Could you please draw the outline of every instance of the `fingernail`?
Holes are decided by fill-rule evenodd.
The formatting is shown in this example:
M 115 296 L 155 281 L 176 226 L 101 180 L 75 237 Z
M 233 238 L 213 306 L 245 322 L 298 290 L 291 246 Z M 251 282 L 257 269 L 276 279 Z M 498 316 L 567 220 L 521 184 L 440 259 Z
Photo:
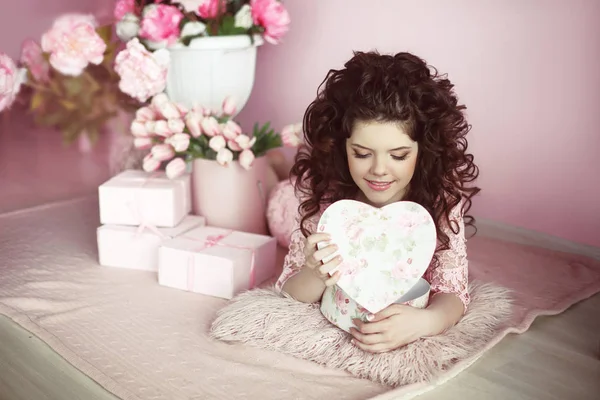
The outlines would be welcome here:
M 356 346 L 356 343 L 354 339 L 352 339 L 351 342 L 351 344 Z
M 374 315 L 372 314 L 368 314 L 366 318 L 367 318 L 368 321 L 372 321 L 374 319 Z

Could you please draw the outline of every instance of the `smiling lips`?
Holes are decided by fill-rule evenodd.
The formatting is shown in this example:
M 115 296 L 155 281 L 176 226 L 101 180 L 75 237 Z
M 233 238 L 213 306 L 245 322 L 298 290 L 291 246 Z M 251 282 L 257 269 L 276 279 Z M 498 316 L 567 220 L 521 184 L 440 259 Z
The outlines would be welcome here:
M 393 182 L 393 181 L 384 182 L 380 181 L 374 181 L 366 180 L 368 184 L 368 185 L 372 190 L 379 191 L 384 191 L 390 188 Z

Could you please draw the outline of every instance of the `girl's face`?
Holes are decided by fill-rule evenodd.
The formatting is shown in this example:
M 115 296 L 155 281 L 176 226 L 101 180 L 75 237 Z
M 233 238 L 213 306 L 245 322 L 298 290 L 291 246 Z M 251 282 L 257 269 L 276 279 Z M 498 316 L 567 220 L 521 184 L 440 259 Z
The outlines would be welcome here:
M 402 127 L 398 123 L 356 121 L 351 136 L 346 142 L 346 148 L 348 159 L 348 167 L 353 180 L 361 191 L 359 200 L 363 201 L 376 207 L 382 207 L 393 202 L 402 200 L 413 176 L 416 164 L 418 151 L 418 143 L 412 140 Z

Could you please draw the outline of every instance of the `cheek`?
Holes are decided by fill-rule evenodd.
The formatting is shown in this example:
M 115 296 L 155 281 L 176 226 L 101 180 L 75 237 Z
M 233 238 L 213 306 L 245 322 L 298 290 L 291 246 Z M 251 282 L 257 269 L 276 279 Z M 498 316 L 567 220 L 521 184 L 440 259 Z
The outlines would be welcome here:
M 353 157 L 349 157 L 351 158 L 348 158 L 348 165 L 350 173 L 353 177 L 365 175 L 364 174 L 367 170 L 368 172 L 369 167 L 369 163 L 366 163 L 365 160 L 357 159 Z

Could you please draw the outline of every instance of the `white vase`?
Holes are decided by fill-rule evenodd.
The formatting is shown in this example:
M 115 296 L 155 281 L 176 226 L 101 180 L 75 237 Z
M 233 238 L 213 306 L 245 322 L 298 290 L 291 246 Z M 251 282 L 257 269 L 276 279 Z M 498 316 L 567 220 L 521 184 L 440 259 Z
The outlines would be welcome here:
M 231 95 L 237 104 L 237 113 L 244 107 L 250 96 L 254 84 L 257 47 L 263 44 L 263 37 L 255 36 L 252 44 L 249 35 L 203 37 L 195 39 L 186 47 L 169 48 L 171 63 L 169 68 L 166 92 L 171 99 L 188 107 L 196 105 L 210 108 L 214 110 L 220 110 L 223 100 Z

